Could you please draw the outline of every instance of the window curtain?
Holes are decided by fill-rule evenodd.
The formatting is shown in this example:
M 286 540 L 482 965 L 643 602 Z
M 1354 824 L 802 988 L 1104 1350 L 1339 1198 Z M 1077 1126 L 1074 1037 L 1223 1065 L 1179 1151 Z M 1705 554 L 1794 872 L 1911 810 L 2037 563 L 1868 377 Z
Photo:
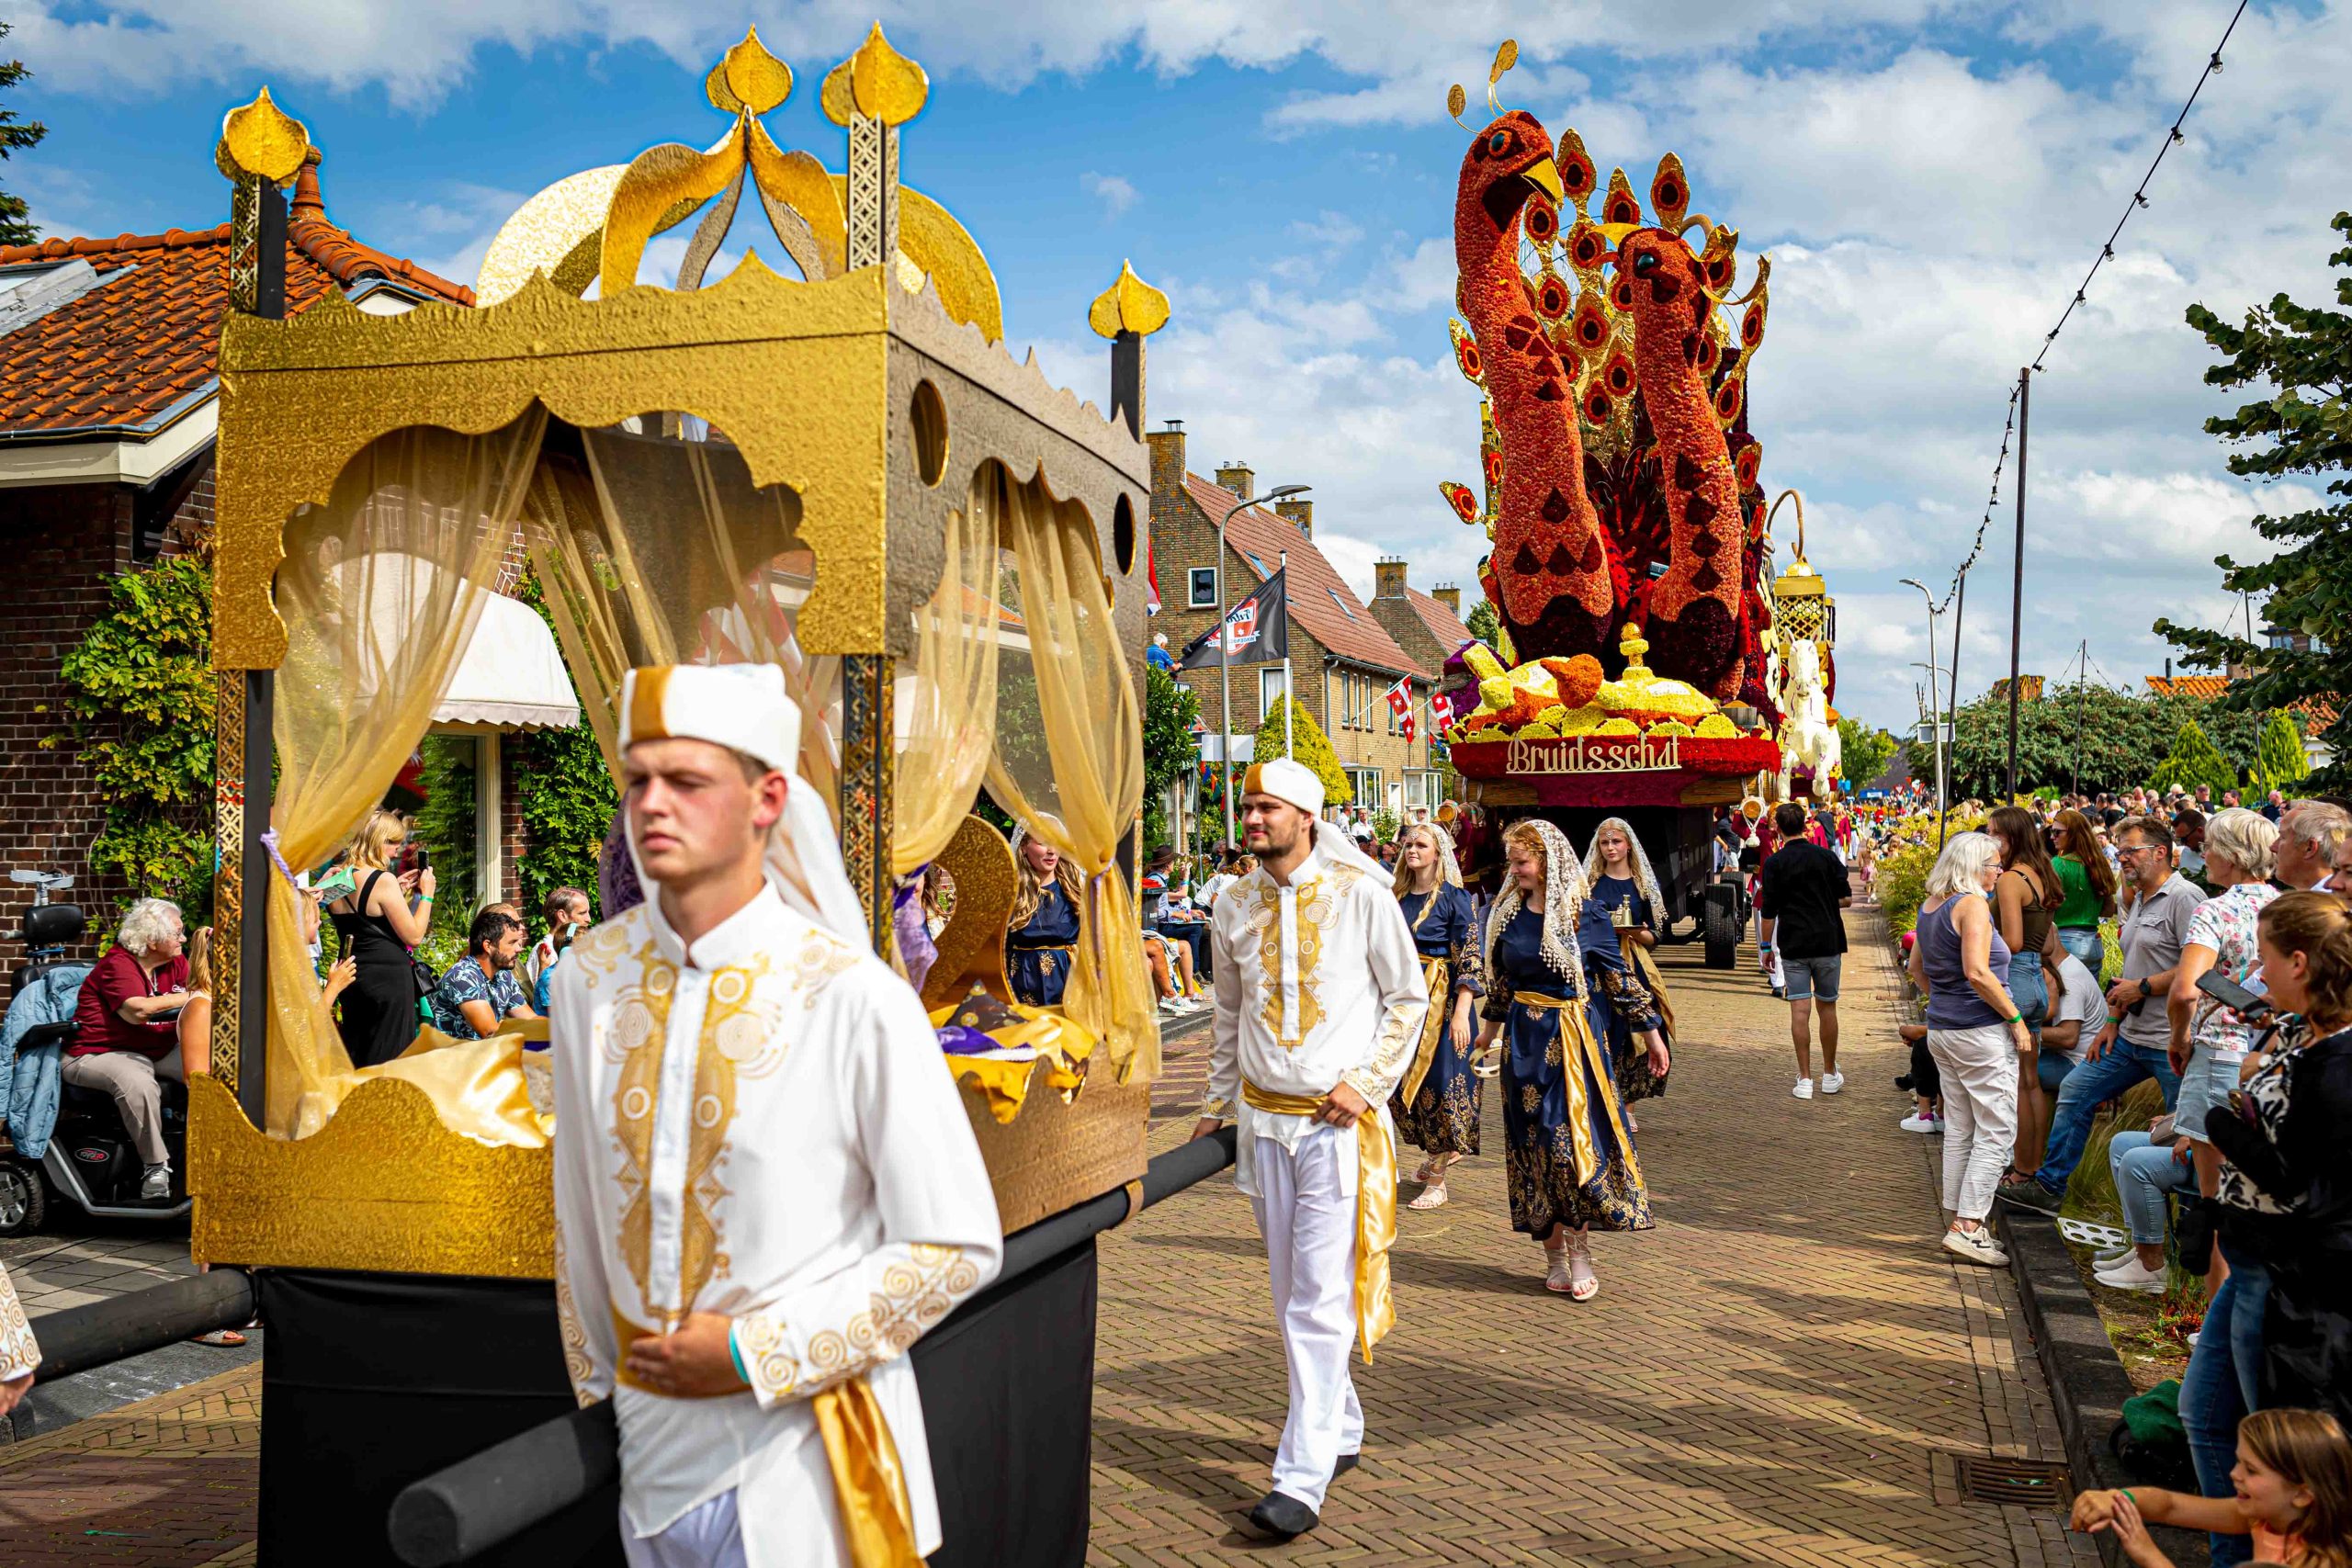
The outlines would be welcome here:
M 693 416 L 656 412 L 615 427 L 580 431 L 577 449 L 550 453 L 525 506 L 525 542 L 583 708 L 618 780 L 617 705 L 622 677 L 630 667 L 681 663 L 774 662 L 785 671 L 788 690 L 802 710 L 800 773 L 837 814 L 841 693 L 839 658 L 804 655 L 796 637 L 797 618 L 813 581 L 814 557 L 798 542 L 799 498 L 784 485 L 756 487 L 738 449 L 721 434 Z
M 1011 483 L 1001 466 L 990 461 L 975 476 L 966 507 L 950 514 L 945 534 L 945 560 L 939 587 L 917 615 L 915 651 L 902 665 L 894 701 L 897 749 L 892 838 L 892 872 L 903 879 L 941 855 L 972 807 L 995 741 L 1001 643 L 1008 628 L 1005 610 L 998 597 L 1000 520 L 1008 504 Z
M 381 436 L 345 466 L 324 505 L 305 505 L 288 522 L 274 598 L 289 639 L 275 684 L 274 720 L 278 769 L 272 819 L 282 862 L 296 869 L 322 864 L 380 800 L 427 728 L 495 581 L 540 444 L 546 415 L 537 410 L 513 424 L 479 437 L 423 426 Z M 286 876 L 249 864 L 246 887 L 266 886 L 269 936 L 266 1132 L 284 1137 L 316 1130 L 349 1083 L 351 1063 L 325 1007 L 305 941 L 297 893 Z
M 1139 911 L 1115 857 L 1140 813 L 1143 776 L 1140 709 L 1126 659 L 1117 640 L 1091 524 L 1082 506 L 1054 502 L 1035 481 L 1008 486 L 1002 516 L 1000 598 L 1022 629 L 1001 652 L 997 687 L 997 739 L 985 777 L 989 793 L 1039 837 L 1077 865 L 1085 877 L 1080 938 L 1062 1008 L 1071 1019 L 1100 1035 L 1120 1082 L 1150 1081 L 1159 1070 L 1157 1016 L 1141 946 Z

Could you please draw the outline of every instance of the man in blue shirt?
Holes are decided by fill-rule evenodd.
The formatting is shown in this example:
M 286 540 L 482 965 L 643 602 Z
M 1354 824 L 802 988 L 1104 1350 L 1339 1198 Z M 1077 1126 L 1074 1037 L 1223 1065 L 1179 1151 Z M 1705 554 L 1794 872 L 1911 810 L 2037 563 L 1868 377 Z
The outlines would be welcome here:
M 456 1040 L 472 1040 L 493 1034 L 503 1019 L 535 1017 L 513 968 L 524 945 L 524 927 L 517 918 L 493 907 L 477 915 L 470 929 L 467 953 L 444 973 L 430 999 L 435 1027 Z

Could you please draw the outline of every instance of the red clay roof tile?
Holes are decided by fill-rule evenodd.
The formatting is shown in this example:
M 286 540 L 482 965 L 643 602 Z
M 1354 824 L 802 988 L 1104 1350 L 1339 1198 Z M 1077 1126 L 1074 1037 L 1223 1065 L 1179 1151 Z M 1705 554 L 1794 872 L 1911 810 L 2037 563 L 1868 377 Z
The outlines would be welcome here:
M 1295 525 L 1258 506 L 1235 511 L 1226 527 L 1227 541 L 1260 570 L 1261 581 L 1277 570 L 1281 552 L 1288 551 L 1290 615 L 1330 653 L 1349 660 L 1396 672 L 1435 673 L 1419 670 L 1373 616 L 1310 539 Z M 1184 482 L 1192 499 L 1213 524 L 1236 503 L 1233 492 L 1188 471 Z

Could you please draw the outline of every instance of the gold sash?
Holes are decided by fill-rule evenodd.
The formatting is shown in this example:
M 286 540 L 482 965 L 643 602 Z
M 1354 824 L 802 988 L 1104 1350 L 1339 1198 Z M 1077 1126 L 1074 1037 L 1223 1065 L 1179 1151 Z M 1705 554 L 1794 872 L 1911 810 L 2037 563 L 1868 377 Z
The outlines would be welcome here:
M 1397 1177 L 1394 1137 L 1380 1107 L 1374 1105 L 1356 1121 L 1359 1168 L 1354 1300 L 1361 1345 L 1367 1363 L 1371 1362 L 1373 1348 L 1390 1331 L 1396 1320 L 1388 1253 L 1396 1236 L 1396 1201 Z M 1268 1091 L 1244 1078 L 1242 1100 L 1254 1109 L 1274 1114 L 1313 1117 L 1322 1107 L 1322 1100 Z
M 1442 957 L 1425 957 L 1421 960 L 1430 999 L 1416 1055 L 1400 1086 L 1403 1104 L 1410 1108 L 1429 1071 L 1451 1018 L 1450 961 Z
M 1590 1132 L 1585 1066 L 1590 1066 L 1592 1077 L 1599 1085 L 1603 1108 L 1635 1186 L 1644 1184 L 1634 1145 L 1623 1126 L 1613 1078 L 1606 1055 L 1592 1034 L 1582 999 L 1518 990 L 1512 997 L 1512 1003 L 1537 1011 L 1552 1010 L 1560 1013 L 1566 1107 L 1579 1187 L 1593 1180 L 1600 1171 L 1600 1160 Z
M 1670 1040 L 1675 1032 L 1671 1006 L 1659 972 L 1648 950 L 1626 939 L 1626 933 L 1620 932 L 1621 950 L 1629 966 L 1651 993 L 1660 1019 L 1662 1031 Z
M 843 1534 L 854 1568 L 923 1568 L 923 1560 L 915 1550 L 910 1507 L 904 1471 L 885 1416 L 862 1374 L 820 1391 L 808 1400 L 826 1451 Z M 626 1352 L 637 1338 L 659 1336 L 614 1312 L 612 1319 L 619 1348 L 615 1375 L 620 1383 L 662 1397 L 724 1397 L 751 1391 L 747 1387 L 712 1395 L 679 1396 L 649 1388 L 627 1372 Z

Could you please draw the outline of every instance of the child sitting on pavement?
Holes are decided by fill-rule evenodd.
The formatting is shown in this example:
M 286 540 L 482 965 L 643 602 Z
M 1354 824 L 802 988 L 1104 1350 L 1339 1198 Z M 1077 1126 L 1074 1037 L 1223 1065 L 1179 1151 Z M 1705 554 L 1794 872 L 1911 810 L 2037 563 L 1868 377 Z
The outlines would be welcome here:
M 2282 1409 L 2256 1412 L 2240 1422 L 2233 1497 L 2210 1498 L 2151 1487 L 2084 1492 L 2075 1500 L 2070 1527 L 2085 1533 L 2110 1531 L 2129 1560 L 2140 1568 L 2173 1568 L 2171 1561 L 2154 1543 L 2144 1526 L 2155 1523 L 2219 1535 L 2251 1535 L 2255 1563 L 2275 1563 L 2286 1568 L 2344 1568 L 2352 1562 L 2352 1446 L 2333 1416 L 2315 1410 Z

